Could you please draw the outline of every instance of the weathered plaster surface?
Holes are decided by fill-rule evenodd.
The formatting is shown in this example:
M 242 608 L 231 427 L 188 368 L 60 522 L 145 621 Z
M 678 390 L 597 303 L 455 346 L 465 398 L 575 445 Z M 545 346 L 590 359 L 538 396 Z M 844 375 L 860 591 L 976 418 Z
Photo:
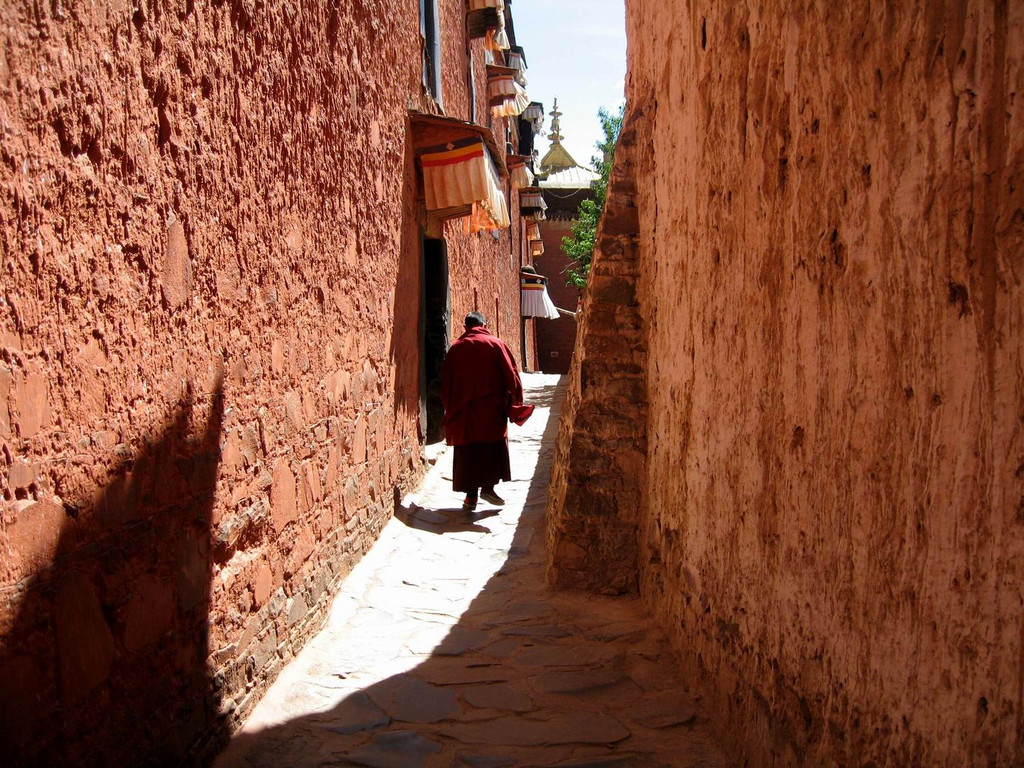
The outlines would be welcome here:
M 0 737 L 11 760 L 117 764 L 188 752 L 219 718 L 229 727 L 248 711 L 267 683 L 321 621 L 333 589 L 391 515 L 394 493 L 419 473 L 419 243 L 415 173 L 407 132 L 408 109 L 433 110 L 422 89 L 418 3 L 121 2 L 65 3 L 10 2 L 0 6 L 0 484 L 3 498 L 0 557 Z M 518 282 L 508 237 L 468 236 L 449 224 L 453 312 L 501 304 L 502 336 L 517 349 Z M 463 5 L 442 2 L 445 104 L 450 115 L 470 117 Z M 486 119 L 486 93 L 477 83 L 478 115 Z
M 570 370 L 566 404 L 560 422 L 548 504 L 549 582 L 556 587 L 584 588 L 606 594 L 636 594 L 638 583 L 638 526 L 641 518 L 647 441 L 647 347 L 637 290 L 641 255 L 636 179 L 644 177 L 650 166 L 650 153 L 638 144 L 647 115 L 638 109 L 623 126 L 609 183 L 609 193 L 596 238 L 595 257 L 584 295 L 575 351 Z
M 636 177 L 642 265 L 637 292 L 647 339 L 647 447 L 639 541 L 640 589 L 717 700 L 723 730 L 745 734 L 738 747 L 756 764 L 1011 765 L 1022 761 L 1024 622 L 1024 370 L 1021 271 L 1024 242 L 1024 132 L 1018 107 L 1024 34 L 1024 10 L 1016 3 L 793 4 L 628 1 L 630 112 L 657 110 L 638 140 L 654 152 L 651 172 Z

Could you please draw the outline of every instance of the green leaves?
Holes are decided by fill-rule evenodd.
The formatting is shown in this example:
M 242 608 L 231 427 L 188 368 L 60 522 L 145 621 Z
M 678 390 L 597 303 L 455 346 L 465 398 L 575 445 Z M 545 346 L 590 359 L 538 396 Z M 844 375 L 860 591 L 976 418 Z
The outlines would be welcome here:
M 582 201 L 579 207 L 577 220 L 571 229 L 572 234 L 563 238 L 562 244 L 564 252 L 576 262 L 567 271 L 567 284 L 580 288 L 585 287 L 590 269 L 599 221 L 605 204 L 608 182 L 614 159 L 615 146 L 622 126 L 625 105 L 621 105 L 616 115 L 612 115 L 604 108 L 599 109 L 598 113 L 605 139 L 595 144 L 601 154 L 592 157 L 591 164 L 600 177 L 594 184 L 595 199 Z

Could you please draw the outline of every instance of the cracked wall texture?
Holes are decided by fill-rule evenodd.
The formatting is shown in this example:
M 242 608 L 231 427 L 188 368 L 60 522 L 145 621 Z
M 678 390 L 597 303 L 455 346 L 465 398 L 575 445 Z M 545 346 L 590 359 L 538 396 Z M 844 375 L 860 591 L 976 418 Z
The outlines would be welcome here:
M 682 656 L 703 678 L 721 727 L 753 765 L 1012 765 L 1024 761 L 1024 439 L 1021 269 L 1024 250 L 1024 129 L 1016 101 L 1022 81 L 1024 10 L 1020 3 L 724 3 L 627 1 L 630 117 L 645 111 L 637 142 L 652 152 L 651 165 L 635 175 L 641 264 L 636 292 L 647 338 L 647 446 L 637 548 L 622 546 L 638 562 L 641 594 L 673 633 Z M 556 500 L 553 541 L 577 563 L 602 553 L 587 548 L 609 538 L 599 530 L 572 537 L 577 510 Z M 583 401 L 609 381 L 574 381 L 568 403 Z M 578 488 L 585 478 L 572 474 L 565 486 Z M 596 312 L 581 327 L 595 333 Z
M 220 724 L 230 729 L 320 621 L 336 586 L 391 515 L 396 490 L 408 485 L 421 470 L 419 423 L 419 236 L 414 166 L 407 138 L 407 110 L 436 110 L 422 91 L 418 2 L 265 3 L 252 0 L 12 3 L 0 7 L 0 484 L 4 500 L 0 538 L 0 733 L 12 759 L 131 765 L 148 754 L 183 755 Z M 447 225 L 453 314 L 500 306 L 501 334 L 518 351 L 518 273 L 509 234 L 467 236 L 458 221 Z M 440 2 L 445 113 L 469 120 L 471 100 L 487 121 L 482 42 L 472 41 L 475 80 L 470 81 L 462 1 Z M 503 144 L 504 120 L 492 124 Z

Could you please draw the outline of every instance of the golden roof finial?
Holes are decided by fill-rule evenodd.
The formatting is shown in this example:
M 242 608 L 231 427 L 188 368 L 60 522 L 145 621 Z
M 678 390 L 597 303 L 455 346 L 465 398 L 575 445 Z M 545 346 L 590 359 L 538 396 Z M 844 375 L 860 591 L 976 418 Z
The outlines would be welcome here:
M 560 132 L 560 118 L 563 113 L 557 109 L 557 97 L 553 102 L 553 110 L 549 113 L 552 119 L 551 124 L 551 132 L 548 136 L 552 143 L 549 150 L 540 163 L 540 172 L 544 175 L 579 166 L 560 142 L 564 137 Z
M 559 118 L 563 113 L 557 109 L 557 97 L 553 101 L 553 110 L 548 114 L 552 117 L 551 126 L 551 132 L 548 137 L 554 144 L 559 144 L 564 137 L 560 132 Z

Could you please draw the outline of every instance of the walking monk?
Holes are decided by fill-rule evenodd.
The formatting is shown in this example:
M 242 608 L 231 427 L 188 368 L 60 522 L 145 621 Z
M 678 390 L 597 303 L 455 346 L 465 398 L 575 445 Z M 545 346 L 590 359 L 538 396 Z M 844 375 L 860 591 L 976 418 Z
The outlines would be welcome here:
M 466 493 L 463 509 L 468 512 L 475 510 L 479 497 L 491 504 L 501 505 L 505 502 L 494 491 L 495 484 L 502 480 L 509 481 L 511 477 L 507 433 L 507 407 L 523 404 L 523 388 L 515 363 L 507 346 L 487 329 L 484 315 L 472 311 L 465 319 L 465 331 L 449 350 L 443 362 L 441 372 L 441 398 L 445 412 L 443 420 L 447 444 L 454 446 L 453 473 L 453 490 Z

